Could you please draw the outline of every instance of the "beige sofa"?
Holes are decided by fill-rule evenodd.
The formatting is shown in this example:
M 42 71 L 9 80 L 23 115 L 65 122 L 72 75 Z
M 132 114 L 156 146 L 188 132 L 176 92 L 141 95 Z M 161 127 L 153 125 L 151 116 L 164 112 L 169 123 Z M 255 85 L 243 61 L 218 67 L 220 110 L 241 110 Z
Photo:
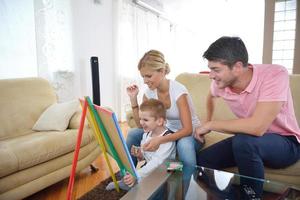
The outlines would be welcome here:
M 68 128 L 64 131 L 32 131 L 33 126 L 43 111 L 52 104 L 56 102 L 56 95 L 53 89 L 46 80 L 39 78 L 23 78 L 21 79 L 12 79 L 0 80 L 0 106 L 1 110 L 0 115 L 0 200 L 22 199 L 55 183 L 68 177 L 71 170 L 74 149 L 77 138 L 77 129 L 79 126 L 80 112 L 75 113 L 71 119 Z M 83 135 L 77 169 L 78 171 L 90 165 L 96 158 L 100 154 L 100 150 L 94 138 L 91 130 L 86 125 Z
M 210 86 L 211 79 L 205 74 L 200 74 L 182 73 L 176 77 L 176 80 L 183 84 L 189 91 L 192 97 L 198 115 L 200 119 L 204 119 L 206 115 L 206 99 Z M 265 168 L 265 179 L 273 180 L 290 184 L 300 187 L 300 160 L 297 163 L 291 166 L 284 169 L 276 169 Z M 290 75 L 290 83 L 294 104 L 295 112 L 299 125 L 300 123 L 300 75 Z M 236 118 L 222 99 L 217 99 L 216 106 L 214 114 L 213 119 L 232 119 Z M 215 143 L 233 135 L 222 133 L 212 132 L 209 134 L 207 134 L 205 138 L 206 140 L 205 148 Z M 136 127 L 135 123 L 132 116 L 132 113 L 128 112 L 127 115 L 127 121 L 130 127 Z M 229 169 L 224 169 L 233 172 L 237 172 L 237 168 L 231 168 Z

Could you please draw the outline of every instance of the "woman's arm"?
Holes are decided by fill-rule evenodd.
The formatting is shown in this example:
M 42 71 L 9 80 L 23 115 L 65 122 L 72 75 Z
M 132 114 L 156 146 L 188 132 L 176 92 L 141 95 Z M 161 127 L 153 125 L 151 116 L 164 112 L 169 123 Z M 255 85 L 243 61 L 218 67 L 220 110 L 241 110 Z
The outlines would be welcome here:
M 139 92 L 139 87 L 137 85 L 133 84 L 133 85 L 128 86 L 126 89 L 128 95 L 130 99 L 132 109 L 133 117 L 135 121 L 137 126 L 140 127 L 139 118 L 138 116 L 139 108 L 137 97 Z
M 179 111 L 181 124 L 182 124 L 182 128 L 176 132 L 172 134 L 169 134 L 161 138 L 160 144 L 172 141 L 175 141 L 183 137 L 191 135 L 193 131 L 192 120 L 190 108 L 188 103 L 187 94 L 183 94 L 177 99 L 176 103 Z
M 139 128 L 141 128 L 139 116 L 139 106 L 137 100 L 137 99 L 136 97 L 134 101 L 134 99 L 132 100 L 131 101 L 133 116 L 134 119 L 136 124 Z M 147 101 L 147 98 L 144 94 L 143 96 L 143 103 L 146 99 Z

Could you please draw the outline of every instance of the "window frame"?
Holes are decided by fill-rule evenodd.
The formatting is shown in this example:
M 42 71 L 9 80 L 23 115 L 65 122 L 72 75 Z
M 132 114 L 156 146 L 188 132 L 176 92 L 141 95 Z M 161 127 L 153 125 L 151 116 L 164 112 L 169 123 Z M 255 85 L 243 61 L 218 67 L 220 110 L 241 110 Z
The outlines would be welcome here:
M 264 34 L 263 55 L 263 63 L 267 64 L 268 63 L 272 63 L 273 42 L 274 24 L 275 4 L 275 0 L 265 0 L 265 17 L 264 22 L 265 20 L 264 27 Z M 297 2 L 296 13 L 296 28 L 295 39 L 294 60 L 292 73 L 295 74 L 300 74 L 300 57 L 295 55 L 300 55 L 300 7 L 299 2 Z

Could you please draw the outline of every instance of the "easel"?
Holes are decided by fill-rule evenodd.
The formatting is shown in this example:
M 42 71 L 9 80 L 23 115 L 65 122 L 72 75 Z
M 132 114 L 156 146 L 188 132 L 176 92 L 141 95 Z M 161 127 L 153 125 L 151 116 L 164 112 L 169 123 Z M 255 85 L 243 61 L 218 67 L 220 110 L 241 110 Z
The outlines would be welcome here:
M 71 200 L 74 183 L 76 169 L 78 158 L 83 131 L 86 116 L 94 132 L 94 136 L 98 142 L 107 164 L 108 164 L 109 171 L 114 183 L 116 189 L 119 193 L 120 189 L 114 173 L 112 169 L 111 164 L 108 157 L 107 152 L 110 151 L 112 155 L 119 165 L 122 176 L 124 176 L 126 172 L 125 168 L 118 155 L 106 131 L 100 118 L 89 97 L 85 97 L 84 101 L 81 104 L 83 109 L 80 122 L 80 126 L 78 130 L 77 141 L 75 149 L 74 156 L 72 164 L 72 168 L 69 180 L 69 183 L 67 193 L 67 200 Z M 108 143 L 109 147 L 106 146 L 104 140 Z M 87 110 L 89 111 L 87 116 Z

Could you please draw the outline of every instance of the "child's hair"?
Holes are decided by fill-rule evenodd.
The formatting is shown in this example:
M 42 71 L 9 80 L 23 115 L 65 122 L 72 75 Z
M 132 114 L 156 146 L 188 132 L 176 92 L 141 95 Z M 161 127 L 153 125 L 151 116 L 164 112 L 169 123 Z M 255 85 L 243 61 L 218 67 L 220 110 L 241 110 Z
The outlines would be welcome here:
M 161 118 L 166 119 L 166 110 L 164 105 L 160 100 L 154 99 L 149 99 L 145 101 L 140 105 L 140 111 L 150 111 L 153 117 L 157 118 Z

